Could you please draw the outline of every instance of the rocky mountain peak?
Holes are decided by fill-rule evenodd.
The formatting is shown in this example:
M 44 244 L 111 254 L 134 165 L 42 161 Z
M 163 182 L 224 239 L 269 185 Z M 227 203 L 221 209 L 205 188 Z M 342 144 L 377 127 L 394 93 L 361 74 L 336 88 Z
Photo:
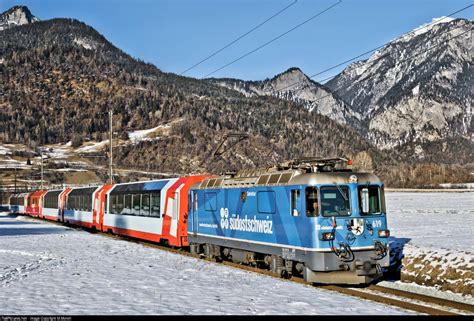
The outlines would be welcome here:
M 470 33 L 474 22 L 464 19 L 434 18 L 431 23 L 425 24 L 397 38 L 376 52 L 367 60 L 354 63 L 350 65 L 336 77 L 325 84 L 347 102 L 361 115 L 368 126 L 368 137 L 378 148 L 392 148 L 410 144 L 431 144 L 445 139 L 458 138 L 469 139 L 472 133 L 472 112 L 470 106 L 472 99 L 472 59 Z
M 308 85 L 308 83 L 312 82 L 308 76 L 304 74 L 302 70 L 296 67 L 292 67 L 287 70 L 273 77 L 270 81 L 273 86 L 273 90 L 278 91 L 286 91 L 293 90 L 296 88 L 300 88 Z
M 0 31 L 6 29 L 17 26 L 32 23 L 40 20 L 31 14 L 30 10 L 26 6 L 18 5 L 20 6 L 15 6 L 4 12 L 0 16 Z

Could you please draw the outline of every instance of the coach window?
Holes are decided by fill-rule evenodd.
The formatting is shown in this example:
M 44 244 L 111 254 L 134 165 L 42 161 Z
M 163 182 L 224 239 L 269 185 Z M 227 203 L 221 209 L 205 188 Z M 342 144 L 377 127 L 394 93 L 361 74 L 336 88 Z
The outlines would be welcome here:
M 88 211 L 92 211 L 92 207 L 93 203 L 92 205 L 93 201 L 92 194 L 86 197 L 87 203 L 87 205 Z
M 91 196 L 87 195 L 84 195 L 84 210 L 89 211 L 93 210 L 91 208 L 92 199 Z
M 85 211 L 85 205 L 84 207 L 85 202 L 85 198 L 84 195 L 80 195 L 78 196 L 79 200 L 79 210 L 83 211 L 84 209 Z
M 118 196 L 117 194 L 117 214 L 123 214 L 124 204 L 124 196 L 123 194 L 119 194 Z
M 140 215 L 140 201 L 141 195 L 139 194 L 135 194 L 131 197 L 133 197 L 132 202 L 132 214 L 135 215 Z
M 130 194 L 125 194 L 124 199 L 124 208 L 122 212 L 124 214 L 131 214 L 132 202 L 132 195 Z
M 160 194 L 158 193 L 155 193 L 151 194 L 151 201 L 150 199 L 151 207 L 150 205 L 151 209 L 150 216 L 156 217 L 160 217 Z
M 299 210 L 298 212 L 300 201 L 300 190 L 291 190 L 291 215 L 294 216 L 299 216 Z
M 141 202 L 140 215 L 143 216 L 150 216 L 150 195 L 148 194 L 141 194 Z
M 316 187 L 312 186 L 306 188 L 305 193 L 306 191 L 306 213 L 308 217 L 313 217 L 318 215 L 319 214 L 318 197 L 318 191 Z
M 81 210 L 82 206 L 82 202 L 81 195 L 77 195 L 76 197 L 75 195 L 75 200 L 76 210 Z
M 111 214 L 115 214 L 116 212 L 116 195 L 110 195 L 109 205 L 108 212 Z

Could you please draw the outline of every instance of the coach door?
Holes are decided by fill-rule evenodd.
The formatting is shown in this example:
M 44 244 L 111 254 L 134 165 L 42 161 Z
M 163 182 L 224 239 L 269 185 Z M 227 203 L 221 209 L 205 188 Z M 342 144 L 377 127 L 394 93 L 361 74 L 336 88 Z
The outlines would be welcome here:
M 191 204 L 192 224 L 192 228 L 193 236 L 196 236 L 197 231 L 198 219 L 198 203 L 197 192 L 195 192 L 193 191 L 191 195 L 192 199 L 191 200 Z

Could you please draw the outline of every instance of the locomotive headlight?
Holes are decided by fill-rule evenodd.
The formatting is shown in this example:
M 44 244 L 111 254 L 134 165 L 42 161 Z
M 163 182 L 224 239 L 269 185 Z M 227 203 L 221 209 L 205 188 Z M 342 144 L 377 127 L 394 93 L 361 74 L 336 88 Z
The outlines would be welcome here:
M 322 240 L 333 240 L 334 238 L 334 233 L 330 232 L 326 233 L 322 233 Z
M 358 177 L 355 175 L 351 175 L 349 178 L 349 183 L 357 183 L 358 181 Z
M 390 235 L 390 230 L 379 230 L 378 232 L 378 236 L 381 238 L 388 238 Z

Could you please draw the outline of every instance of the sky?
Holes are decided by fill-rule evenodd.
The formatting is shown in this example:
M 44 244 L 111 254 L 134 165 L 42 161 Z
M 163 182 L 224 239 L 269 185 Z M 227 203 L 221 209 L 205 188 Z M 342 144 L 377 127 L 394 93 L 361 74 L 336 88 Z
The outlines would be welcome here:
M 0 13 L 15 5 L 26 5 L 35 16 L 42 20 L 57 18 L 74 18 L 92 26 L 116 46 L 134 57 L 153 64 L 163 71 L 179 74 L 247 32 L 296 0 L 66 0 L 0 0 Z M 315 74 L 392 40 L 435 18 L 448 15 L 473 3 L 467 0 L 342 0 L 339 4 L 317 17 L 288 33 L 277 40 L 210 76 L 236 78 L 247 80 L 260 80 L 271 77 L 292 67 L 299 67 L 308 75 Z M 335 0 L 298 0 L 293 5 L 257 29 L 208 60 L 182 75 L 201 78 L 284 33 L 339 1 Z M 474 6 L 453 16 L 474 20 Z M 317 81 L 337 74 L 342 67 L 312 78 Z

